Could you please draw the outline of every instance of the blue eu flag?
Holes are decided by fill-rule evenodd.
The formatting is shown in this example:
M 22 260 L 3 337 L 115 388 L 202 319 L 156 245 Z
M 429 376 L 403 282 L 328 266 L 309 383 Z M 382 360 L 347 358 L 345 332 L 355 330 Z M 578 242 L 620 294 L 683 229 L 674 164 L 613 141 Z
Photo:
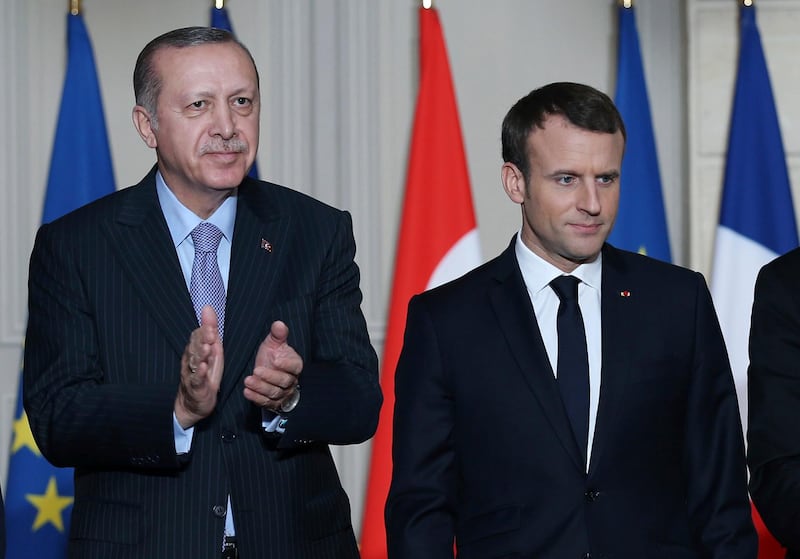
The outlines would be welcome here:
M 620 248 L 645 254 L 667 262 L 671 261 L 669 241 L 655 141 L 635 19 L 634 9 L 620 6 L 618 10 L 619 22 L 618 65 L 615 101 L 625 123 L 627 135 L 626 149 L 622 164 L 621 177 L 621 194 L 617 219 L 609 239 L 610 243 Z
M 42 221 L 47 223 L 101 196 L 114 191 L 114 179 L 103 110 L 91 43 L 81 15 L 68 14 L 68 52 L 67 67 L 50 167 Z M 72 469 L 54 467 L 42 456 L 32 436 L 28 420 L 22 405 L 22 385 L 20 381 L 10 449 L 6 499 L 7 557 L 15 559 L 52 559 L 66 557 L 67 538 L 74 495 Z
M 233 34 L 233 30 L 227 10 L 224 6 L 218 8 L 214 6 L 211 9 L 211 22 L 210 27 L 226 30 Z M 257 162 L 254 162 L 248 174 L 251 178 L 258 179 L 259 177 L 257 166 Z

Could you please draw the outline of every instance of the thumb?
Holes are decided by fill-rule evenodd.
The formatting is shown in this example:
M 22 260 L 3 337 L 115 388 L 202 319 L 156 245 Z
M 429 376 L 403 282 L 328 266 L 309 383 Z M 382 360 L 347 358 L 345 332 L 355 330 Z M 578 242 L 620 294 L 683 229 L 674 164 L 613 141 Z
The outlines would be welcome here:
M 275 351 L 285 344 L 288 338 L 288 327 L 283 321 L 276 321 L 271 324 L 270 332 L 260 345 L 257 353 L 255 362 L 256 366 L 263 366 L 271 363 L 271 359 L 270 355 L 271 351 Z
M 272 323 L 270 330 L 270 332 L 265 340 L 266 345 L 270 348 L 277 348 L 283 345 L 287 342 L 289 330 L 287 325 L 283 322 L 278 320 Z

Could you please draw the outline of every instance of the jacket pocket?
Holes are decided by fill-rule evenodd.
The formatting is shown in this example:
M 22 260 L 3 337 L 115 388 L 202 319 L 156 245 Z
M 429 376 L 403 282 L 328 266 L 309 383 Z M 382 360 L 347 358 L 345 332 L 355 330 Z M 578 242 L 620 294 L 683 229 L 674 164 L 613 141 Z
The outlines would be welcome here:
M 475 515 L 464 520 L 457 529 L 456 544 L 460 557 L 467 558 L 495 559 L 517 557 L 519 553 L 517 542 L 520 525 L 521 512 L 519 505 L 510 505 L 501 507 Z
M 310 540 L 317 540 L 340 532 L 344 530 L 352 530 L 350 506 L 346 493 L 342 489 L 325 493 L 310 500 L 305 506 L 305 517 L 308 535 Z
M 102 541 L 127 545 L 137 545 L 143 540 L 142 511 L 141 506 L 127 503 L 99 501 L 88 501 L 82 500 L 75 503 L 72 513 L 70 535 L 70 539 Z

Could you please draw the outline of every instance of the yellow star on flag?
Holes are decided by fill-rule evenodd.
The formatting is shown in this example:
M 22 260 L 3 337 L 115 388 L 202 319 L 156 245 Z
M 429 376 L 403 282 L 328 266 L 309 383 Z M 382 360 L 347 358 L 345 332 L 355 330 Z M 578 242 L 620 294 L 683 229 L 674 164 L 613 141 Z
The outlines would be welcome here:
M 14 439 L 11 448 L 11 454 L 13 454 L 23 447 L 26 447 L 37 456 L 41 456 L 41 453 L 33 438 L 27 414 L 23 411 L 19 418 L 13 422 Z
M 32 528 L 33 532 L 37 530 L 47 523 L 51 523 L 60 532 L 64 533 L 64 525 L 62 515 L 63 510 L 74 502 L 74 497 L 59 496 L 55 477 L 51 476 L 48 483 L 45 493 L 43 495 L 31 494 L 26 494 L 26 498 L 38 511 Z

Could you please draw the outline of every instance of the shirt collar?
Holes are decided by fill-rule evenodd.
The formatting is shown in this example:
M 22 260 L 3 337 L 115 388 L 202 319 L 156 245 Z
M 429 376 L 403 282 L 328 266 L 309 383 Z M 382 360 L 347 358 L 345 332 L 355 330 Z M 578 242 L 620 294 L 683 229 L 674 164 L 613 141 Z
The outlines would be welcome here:
M 515 253 L 529 291 L 534 294 L 549 286 L 550 281 L 565 273 L 533 252 L 522 241 L 520 232 L 518 231 L 515 246 Z M 602 269 L 602 252 L 594 261 L 581 264 L 569 274 L 579 278 L 582 283 L 600 292 Z
M 170 232 L 174 246 L 180 245 L 190 234 L 193 229 L 200 223 L 204 221 L 211 223 L 221 230 L 225 239 L 231 244 L 233 234 L 236 211 L 237 195 L 236 193 L 226 199 L 208 219 L 203 220 L 182 204 L 166 184 L 159 170 L 156 174 L 156 186 L 159 202 Z

